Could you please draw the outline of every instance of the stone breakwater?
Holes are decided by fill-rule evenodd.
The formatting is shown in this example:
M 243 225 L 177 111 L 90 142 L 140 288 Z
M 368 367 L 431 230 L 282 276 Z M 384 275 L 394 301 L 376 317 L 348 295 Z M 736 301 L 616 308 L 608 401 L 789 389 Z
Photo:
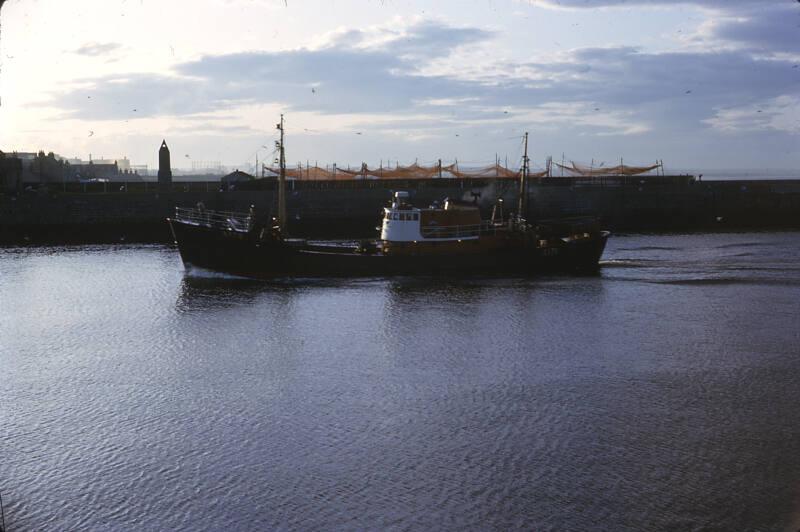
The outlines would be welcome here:
M 689 176 L 652 176 L 584 179 L 580 178 L 553 178 L 534 180 L 528 187 L 528 219 L 538 219 L 582 215 L 599 216 L 608 228 L 618 231 L 689 231 L 800 228 L 800 180 L 698 181 Z M 246 212 L 252 204 L 259 213 L 270 216 L 277 212 L 275 181 L 259 181 L 236 185 L 231 189 L 221 189 L 219 183 L 199 182 L 176 182 L 164 188 L 152 183 L 105 183 L 32 186 L 17 194 L 0 194 L 0 243 L 11 244 L 44 242 L 53 243 L 137 241 L 142 242 L 168 242 L 172 239 L 164 220 L 177 207 L 193 207 L 200 201 L 209 209 Z M 382 207 L 395 190 L 408 190 L 415 204 L 424 205 L 447 197 L 478 202 L 487 217 L 498 198 L 503 198 L 506 214 L 517 206 L 518 181 L 506 178 L 451 179 L 323 181 L 289 182 L 287 206 L 292 234 L 309 237 L 366 237 L 374 235 Z

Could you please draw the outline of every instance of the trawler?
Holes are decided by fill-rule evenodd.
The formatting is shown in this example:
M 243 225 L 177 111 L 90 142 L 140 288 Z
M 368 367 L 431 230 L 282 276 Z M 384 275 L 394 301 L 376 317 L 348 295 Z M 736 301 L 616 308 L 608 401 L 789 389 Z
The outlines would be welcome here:
M 278 216 L 267 223 L 259 220 L 255 213 L 240 213 L 178 208 L 168 222 L 186 268 L 200 268 L 248 277 L 263 278 L 285 277 L 443 275 L 526 275 L 542 271 L 586 272 L 596 270 L 609 234 L 599 228 L 596 220 L 571 218 L 530 224 L 519 214 L 524 212 L 525 184 L 528 164 L 527 133 L 520 184 L 520 202 L 517 215 L 505 219 L 497 205 L 491 219 L 483 221 L 477 205 L 449 200 L 423 207 L 413 205 L 407 191 L 395 191 L 389 205 L 383 209 L 379 238 L 354 242 L 313 241 L 289 238 L 286 233 L 285 174 L 281 171 L 278 183 Z M 281 170 L 286 167 L 283 145 L 283 117 L 281 117 L 279 142 Z

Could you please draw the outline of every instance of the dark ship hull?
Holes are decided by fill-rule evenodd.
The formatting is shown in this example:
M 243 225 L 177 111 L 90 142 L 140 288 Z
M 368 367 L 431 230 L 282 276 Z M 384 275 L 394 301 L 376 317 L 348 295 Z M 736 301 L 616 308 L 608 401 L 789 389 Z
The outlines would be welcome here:
M 187 222 L 177 219 L 168 219 L 176 243 L 183 261 L 188 268 L 194 267 L 241 276 L 259 278 L 298 277 L 362 277 L 442 275 L 519 276 L 549 271 L 587 273 L 596 271 L 608 237 L 608 232 L 581 233 L 581 237 L 549 235 L 547 239 L 513 236 L 503 245 L 485 249 L 476 241 L 451 242 L 417 252 L 397 253 L 383 253 L 379 242 L 352 244 L 328 242 L 313 243 L 262 237 L 264 232 L 239 230 Z

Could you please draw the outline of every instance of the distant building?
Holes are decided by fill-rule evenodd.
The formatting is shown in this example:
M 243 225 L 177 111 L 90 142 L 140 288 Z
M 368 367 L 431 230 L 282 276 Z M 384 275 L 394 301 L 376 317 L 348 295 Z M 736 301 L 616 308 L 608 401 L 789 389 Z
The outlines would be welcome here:
M 130 169 L 130 173 L 141 176 L 149 176 L 153 175 L 147 164 L 143 165 L 131 165 Z
M 141 176 L 146 175 L 147 166 L 138 166 L 132 165 L 130 161 L 126 156 L 119 159 L 93 159 L 90 154 L 90 158 L 87 162 L 78 158 L 65 159 L 69 164 L 68 177 L 72 179 L 84 180 L 91 179 L 107 179 L 110 181 L 142 181 Z M 61 158 L 57 154 L 56 158 Z
M 77 157 L 69 158 L 50 152 L 45 155 L 44 151 L 38 152 L 22 152 L 6 153 L 6 157 L 12 156 L 20 161 L 22 165 L 21 181 L 28 183 L 60 183 L 73 181 L 102 179 L 112 181 L 130 181 L 141 180 L 139 168 L 132 165 L 127 157 L 119 159 L 94 159 L 89 154 L 89 160 L 83 160 Z
M 23 164 L 35 160 L 37 156 L 37 152 L 13 152 L 13 156 L 23 161 Z
M 21 152 L 13 154 L 21 159 L 23 167 L 21 180 L 25 183 L 62 183 L 71 179 L 72 177 L 70 166 L 65 158 L 52 152 L 45 153 L 42 149 L 38 153 L 26 152 Z
M 191 160 L 191 174 L 196 174 L 200 175 L 207 174 L 221 174 L 224 172 L 223 167 L 219 161 L 209 161 Z
M 132 167 L 130 160 L 126 157 L 122 157 L 122 158 L 117 160 L 118 170 L 122 173 L 127 173 L 125 172 L 131 173 Z
M 116 161 L 108 161 L 102 160 L 96 161 L 91 160 L 87 162 L 82 162 L 70 165 L 70 174 L 80 180 L 95 179 L 114 179 L 120 174 L 119 169 Z
M 254 176 L 245 172 L 239 171 L 238 169 L 233 172 L 222 177 L 221 182 L 225 184 L 229 184 L 245 182 L 254 180 L 256 178 Z
M 21 191 L 22 187 L 23 161 L 14 154 L 5 154 L 0 150 L 0 192 L 14 193 Z
M 159 159 L 158 182 L 161 184 L 168 184 L 172 182 L 172 175 L 170 159 L 170 153 L 165 141 L 164 139 L 159 150 Z

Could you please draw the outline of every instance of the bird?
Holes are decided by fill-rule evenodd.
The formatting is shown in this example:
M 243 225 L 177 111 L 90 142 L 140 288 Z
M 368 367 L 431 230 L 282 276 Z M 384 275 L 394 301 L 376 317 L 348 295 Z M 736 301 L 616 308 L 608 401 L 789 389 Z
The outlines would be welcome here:
M 315 87 L 314 89 L 312 86 L 311 91 L 312 93 L 316 93 Z
M 185 157 L 188 158 L 190 157 L 189 154 L 185 154 Z
M 91 131 L 90 129 L 89 134 L 88 136 L 90 137 L 94 135 L 94 131 Z
M 357 132 L 354 134 L 358 135 L 362 135 L 362 132 Z
M 691 94 L 692 91 L 691 90 L 687 90 L 686 89 L 685 94 Z
M 594 108 L 594 111 L 600 111 L 600 110 L 599 106 L 598 108 Z

